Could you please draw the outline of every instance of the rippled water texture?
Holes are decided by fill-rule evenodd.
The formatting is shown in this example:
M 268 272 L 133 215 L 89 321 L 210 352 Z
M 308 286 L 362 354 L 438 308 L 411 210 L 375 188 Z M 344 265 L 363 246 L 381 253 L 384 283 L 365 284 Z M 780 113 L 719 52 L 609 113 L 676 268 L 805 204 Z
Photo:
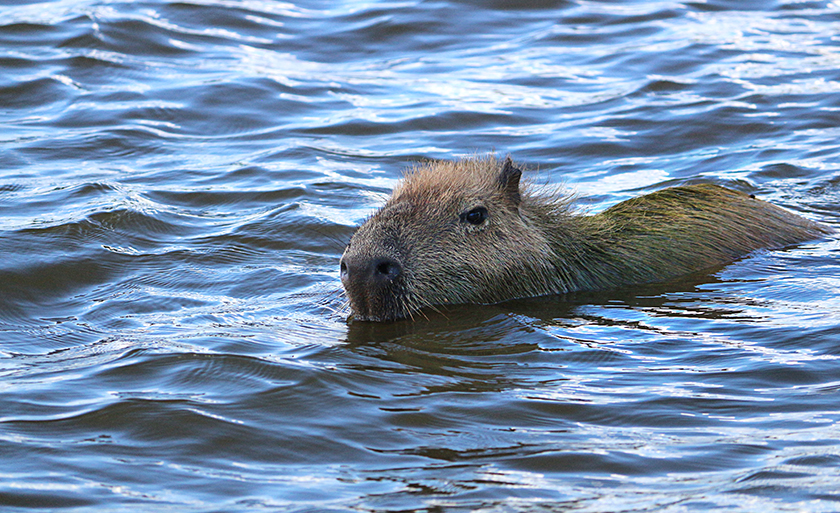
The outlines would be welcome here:
M 538 184 L 568 184 L 584 210 L 597 211 L 630 197 L 674 184 L 709 181 L 752 193 L 825 224 L 840 225 L 840 3 L 820 1 L 733 2 L 472 0 L 368 2 L 314 0 L 301 2 L 198 0 L 179 1 L 11 0 L 0 9 L 0 509 L 63 508 L 67 511 L 679 511 L 837 511 L 840 507 L 840 245 L 835 237 L 764 253 L 672 283 L 487 306 L 461 306 L 413 323 L 349 323 L 338 277 L 338 259 L 354 228 L 382 204 L 404 168 L 421 159 L 456 157 L 491 151 L 515 156 Z

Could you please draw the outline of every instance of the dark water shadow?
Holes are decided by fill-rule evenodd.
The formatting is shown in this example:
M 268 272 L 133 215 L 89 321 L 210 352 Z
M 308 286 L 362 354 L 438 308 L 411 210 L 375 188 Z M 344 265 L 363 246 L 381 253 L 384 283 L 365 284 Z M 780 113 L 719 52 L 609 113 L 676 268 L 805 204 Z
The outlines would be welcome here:
M 426 312 L 415 319 L 390 323 L 348 322 L 344 350 L 354 355 L 351 366 L 357 371 L 398 373 L 409 381 L 431 375 L 446 378 L 439 386 L 423 387 L 425 393 L 448 391 L 500 391 L 521 387 L 533 387 L 536 382 L 564 380 L 562 368 L 582 363 L 584 359 L 624 358 L 605 349 L 616 341 L 610 339 L 591 341 L 556 334 L 558 329 L 573 328 L 582 324 L 596 326 L 600 329 L 618 328 L 623 333 L 677 336 L 672 327 L 651 325 L 636 320 L 641 309 L 646 317 L 664 316 L 695 319 L 699 317 L 719 318 L 733 315 L 739 308 L 729 308 L 716 292 L 712 293 L 708 304 L 701 299 L 707 293 L 697 287 L 721 281 L 707 270 L 663 284 L 650 284 L 596 292 L 583 292 L 515 300 L 492 305 L 460 305 L 443 308 L 438 312 Z M 545 370 L 539 378 L 534 373 L 536 367 Z

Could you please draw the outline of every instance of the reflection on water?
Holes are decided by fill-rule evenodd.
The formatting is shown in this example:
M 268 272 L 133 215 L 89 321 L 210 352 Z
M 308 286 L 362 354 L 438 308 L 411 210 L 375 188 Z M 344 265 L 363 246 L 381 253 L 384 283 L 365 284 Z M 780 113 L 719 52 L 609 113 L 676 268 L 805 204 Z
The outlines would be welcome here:
M 756 256 L 668 283 L 486 305 L 459 305 L 391 324 L 348 322 L 336 263 L 354 228 L 383 203 L 404 169 L 416 161 L 494 151 L 523 161 L 534 184 L 576 190 L 582 211 L 595 212 L 637 194 L 684 182 L 713 182 L 755 194 L 818 221 L 838 223 L 838 6 L 831 2 L 497 2 L 332 3 L 115 1 L 30 3 L 18 0 L 4 7 L 0 37 L 0 493 L 4 509 L 244 511 L 259 507 L 286 511 L 407 510 L 580 511 L 837 510 L 840 455 L 838 422 L 840 290 L 834 237 Z

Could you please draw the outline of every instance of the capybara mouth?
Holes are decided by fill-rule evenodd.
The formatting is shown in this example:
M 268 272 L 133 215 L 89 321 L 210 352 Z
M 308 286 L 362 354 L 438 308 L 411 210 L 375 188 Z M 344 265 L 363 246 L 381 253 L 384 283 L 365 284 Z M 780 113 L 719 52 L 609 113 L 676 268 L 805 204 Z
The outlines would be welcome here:
M 354 312 L 350 318 L 354 321 L 367 322 L 391 322 L 396 321 L 402 319 L 402 317 L 390 316 L 382 317 L 384 316 L 370 315 L 365 315 L 358 313 Z
M 352 319 L 357 321 L 374 322 L 391 322 L 403 319 L 409 317 L 412 312 L 404 306 L 404 301 L 400 301 L 401 294 L 390 295 L 371 296 L 364 294 L 355 297 L 348 292 L 352 314 Z

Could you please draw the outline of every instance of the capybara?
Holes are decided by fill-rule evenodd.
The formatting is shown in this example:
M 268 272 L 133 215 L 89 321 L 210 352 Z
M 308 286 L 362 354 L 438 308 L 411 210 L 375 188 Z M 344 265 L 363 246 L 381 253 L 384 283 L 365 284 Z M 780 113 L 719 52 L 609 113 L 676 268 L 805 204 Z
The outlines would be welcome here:
M 711 184 L 677 186 L 628 200 L 592 216 L 573 212 L 570 198 L 557 192 L 540 194 L 519 181 L 523 172 L 508 158 L 502 163 L 492 156 L 423 163 L 408 171 L 385 205 L 355 232 L 340 261 L 340 276 L 355 320 L 388 321 L 414 316 L 419 310 L 436 305 L 464 303 L 488 304 L 510 299 L 665 281 L 688 273 L 727 263 L 760 248 L 778 248 L 821 237 L 831 229 L 744 193 Z

